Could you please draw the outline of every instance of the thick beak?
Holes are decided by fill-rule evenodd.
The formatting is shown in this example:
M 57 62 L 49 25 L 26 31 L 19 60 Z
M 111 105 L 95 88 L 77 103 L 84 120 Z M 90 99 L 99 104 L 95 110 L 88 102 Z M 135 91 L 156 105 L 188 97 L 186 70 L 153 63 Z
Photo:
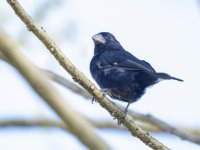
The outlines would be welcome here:
M 105 44 L 106 41 L 104 37 L 100 34 L 95 34 L 97 35 L 92 36 L 92 38 L 95 44 L 101 44 L 99 43 L 104 44 Z

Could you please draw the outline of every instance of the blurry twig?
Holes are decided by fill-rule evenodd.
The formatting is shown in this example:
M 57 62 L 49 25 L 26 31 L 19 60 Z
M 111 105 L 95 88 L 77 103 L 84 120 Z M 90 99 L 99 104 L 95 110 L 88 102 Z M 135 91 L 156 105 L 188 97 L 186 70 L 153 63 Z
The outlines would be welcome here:
M 169 133 L 173 134 L 181 138 L 181 139 L 185 140 L 198 144 L 200 144 L 200 135 L 197 135 L 199 136 L 193 134 L 193 136 L 191 133 L 189 134 L 183 131 L 180 131 L 179 128 L 174 127 L 161 120 L 156 118 L 153 116 L 149 114 L 145 115 L 137 112 L 130 111 L 129 113 L 133 118 L 138 119 L 141 121 L 142 119 L 145 122 L 149 123 L 154 126 L 155 126 L 161 130 L 166 132 Z
M 33 15 L 33 17 L 36 21 L 36 22 L 40 23 L 41 22 L 45 19 L 45 17 L 49 11 L 50 12 L 52 10 L 56 11 L 55 9 L 62 4 L 62 0 L 49 0 L 51 1 L 45 0 L 47 1 L 41 1 L 40 5 L 36 7 L 36 9 L 32 15 Z M 18 34 L 18 38 L 21 44 L 22 43 L 23 45 L 27 45 L 27 41 L 31 40 L 30 39 L 26 37 L 28 36 L 26 31 L 25 30 L 21 30 L 19 31 L 20 33 Z
M 39 120 L 23 120 L 20 119 L 16 120 L 0 120 L 0 128 L 5 127 L 55 127 L 64 129 L 70 132 L 71 132 L 70 128 L 65 124 L 62 122 L 60 122 L 52 120 L 43 119 Z M 120 128 L 118 125 L 117 125 L 112 122 L 99 122 L 86 119 L 92 124 L 92 125 L 98 128 Z M 121 128 L 122 130 L 123 129 L 125 128 Z
M 78 85 L 68 80 L 60 75 L 57 74 L 51 71 L 47 70 L 41 69 L 43 71 L 47 74 L 50 79 L 65 87 L 73 92 L 81 95 L 85 98 L 88 99 L 92 99 L 92 96 L 85 90 Z
M 120 108 L 116 106 L 107 99 L 104 95 L 102 91 L 101 91 L 89 80 L 87 78 L 84 74 L 80 72 L 62 52 L 58 46 L 56 44 L 48 35 L 45 31 L 36 25 L 33 20 L 25 11 L 22 7 L 17 0 L 7 0 L 7 1 L 21 20 L 25 23 L 29 31 L 32 31 L 37 37 L 46 47 L 51 53 L 58 61 L 63 68 L 72 76 L 74 80 L 84 87 L 99 103 L 102 107 L 106 109 L 110 114 L 112 116 L 118 119 L 132 134 L 132 135 L 137 137 L 147 145 L 153 149 L 158 150 L 169 150 L 169 148 L 167 147 L 159 141 L 151 136 L 145 131 L 138 126 L 136 124 L 129 116 L 124 116 L 124 114 Z M 81 126 L 83 125 L 81 124 L 77 124 Z
M 63 129 L 68 131 L 71 132 L 69 128 L 62 122 L 46 119 L 34 120 L 23 120 L 17 119 L 19 120 L 0 120 L 0 128 L 9 127 L 54 127 Z M 106 128 L 115 129 L 126 129 L 117 125 L 113 122 L 109 121 L 102 121 L 104 122 L 97 121 L 87 120 L 97 128 L 101 128 L 102 129 Z M 158 129 L 160 128 L 155 128 L 154 126 L 144 125 L 140 125 L 143 129 L 148 131 L 151 132 L 163 133 L 163 130 Z M 194 129 L 182 127 L 178 127 L 179 129 L 183 131 L 187 131 L 188 133 L 196 135 L 200 135 L 200 130 L 198 129 Z
M 44 20 L 45 17 L 49 11 L 53 9 L 55 12 L 56 7 L 60 6 L 62 4 L 62 0 L 53 0 L 49 1 L 43 1 L 37 8 L 37 9 L 33 15 L 33 18 L 37 19 L 36 20 L 36 22 L 42 22 L 40 21 Z

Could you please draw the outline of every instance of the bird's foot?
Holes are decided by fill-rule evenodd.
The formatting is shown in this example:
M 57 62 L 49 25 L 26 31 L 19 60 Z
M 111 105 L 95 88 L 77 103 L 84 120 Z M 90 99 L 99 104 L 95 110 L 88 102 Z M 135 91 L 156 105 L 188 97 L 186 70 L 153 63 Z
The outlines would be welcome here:
M 120 126 L 122 122 L 119 120 L 117 120 L 117 125 Z M 118 118 L 114 117 L 113 120 L 117 119 Z
M 93 96 L 92 99 L 92 101 L 91 101 L 93 105 L 95 101 L 96 103 L 96 100 Z
M 122 115 L 122 119 L 126 119 L 125 118 L 128 112 L 128 107 L 130 106 L 131 102 L 129 102 L 123 112 L 124 112 L 123 117 Z M 122 122 L 119 120 L 118 121 L 118 125 L 121 125 Z M 116 119 L 115 117 L 114 119 Z
M 132 102 L 128 102 L 127 106 L 126 107 L 123 112 L 124 112 L 124 116 L 125 114 L 125 117 L 128 112 L 128 108 Z
M 119 121 L 122 120 L 124 120 L 127 114 L 128 110 L 129 109 L 126 109 L 122 112 L 124 112 L 122 116 L 120 120 L 118 120 L 117 123 L 119 126 L 122 124 L 122 121 Z M 114 118 L 114 120 L 118 118 L 114 117 L 113 120 Z
M 118 120 L 117 119 L 117 124 L 120 126 L 122 123 L 122 121 Z M 121 120 L 125 119 L 126 115 L 127 114 L 124 114 L 121 119 L 123 119 Z M 114 120 L 118 118 L 114 117 L 113 120 L 114 118 Z
M 128 109 L 124 109 L 123 113 L 124 111 L 124 116 L 126 116 L 128 112 Z

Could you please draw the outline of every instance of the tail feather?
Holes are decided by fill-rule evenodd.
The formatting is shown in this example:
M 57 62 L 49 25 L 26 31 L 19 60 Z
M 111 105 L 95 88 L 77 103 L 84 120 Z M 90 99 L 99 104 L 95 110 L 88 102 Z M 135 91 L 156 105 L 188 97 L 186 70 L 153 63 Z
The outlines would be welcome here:
M 169 80 L 171 79 L 176 80 L 182 82 L 183 82 L 183 80 L 175 77 L 173 77 L 165 73 L 156 73 L 156 75 L 157 77 L 162 79 Z
M 171 79 L 176 80 L 181 82 L 185 81 L 183 80 L 175 77 L 171 77 Z

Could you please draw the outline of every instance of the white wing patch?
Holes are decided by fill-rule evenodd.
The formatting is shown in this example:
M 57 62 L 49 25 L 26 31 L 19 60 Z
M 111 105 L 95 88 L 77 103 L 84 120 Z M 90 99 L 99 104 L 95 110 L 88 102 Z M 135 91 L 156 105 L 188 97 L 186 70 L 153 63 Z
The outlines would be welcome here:
M 100 64 L 102 63 L 98 61 L 96 64 L 99 69 L 102 68 L 104 67 Z

